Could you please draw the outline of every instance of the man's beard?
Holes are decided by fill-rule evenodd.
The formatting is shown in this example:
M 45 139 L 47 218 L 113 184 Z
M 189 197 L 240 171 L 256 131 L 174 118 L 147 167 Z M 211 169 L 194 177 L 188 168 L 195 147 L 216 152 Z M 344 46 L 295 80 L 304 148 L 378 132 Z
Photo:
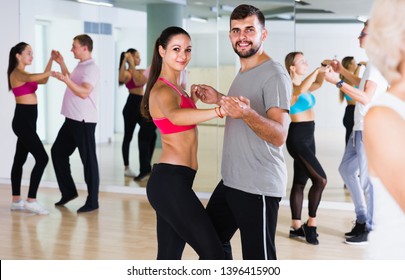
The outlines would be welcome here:
M 241 52 L 237 50 L 237 44 L 240 42 L 237 42 L 235 46 L 233 48 L 236 54 L 241 58 L 248 58 L 256 54 L 260 48 L 261 47 L 256 47 L 256 49 L 252 43 L 251 45 L 251 49 L 246 52 Z

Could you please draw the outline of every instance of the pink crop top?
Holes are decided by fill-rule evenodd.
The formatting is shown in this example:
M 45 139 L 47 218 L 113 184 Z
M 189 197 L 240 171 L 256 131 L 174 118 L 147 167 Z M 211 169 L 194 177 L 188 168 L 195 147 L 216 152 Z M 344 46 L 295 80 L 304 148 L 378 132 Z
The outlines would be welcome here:
M 196 127 L 196 125 L 192 125 L 180 126 L 175 125 L 166 118 L 161 118 L 157 119 L 153 118 L 153 120 L 155 124 L 159 129 L 162 134 L 167 134 L 176 133 L 192 129 Z M 196 108 L 196 106 L 190 97 L 187 97 L 182 94 L 174 85 L 165 79 L 161 77 L 157 79 L 162 81 L 177 91 L 181 98 L 180 108 Z
M 145 85 L 136 85 L 134 80 L 133 77 L 134 76 L 132 76 L 129 82 L 128 81 L 125 85 L 128 89 L 129 90 L 136 88 L 141 88 Z
M 18 87 L 12 88 L 12 92 L 14 93 L 15 97 L 23 96 L 24 95 L 31 94 L 35 93 L 38 87 L 38 83 L 36 82 L 26 82 L 26 83 Z

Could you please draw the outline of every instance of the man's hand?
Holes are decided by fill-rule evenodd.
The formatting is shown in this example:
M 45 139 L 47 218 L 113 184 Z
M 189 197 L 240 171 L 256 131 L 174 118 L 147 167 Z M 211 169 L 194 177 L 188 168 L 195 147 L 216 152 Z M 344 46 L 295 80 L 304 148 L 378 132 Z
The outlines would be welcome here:
M 340 80 L 336 72 L 334 71 L 332 66 L 330 65 L 325 68 L 325 80 L 330 83 L 335 84 L 340 81 Z
M 243 118 L 246 111 L 250 109 L 250 100 L 242 96 L 241 95 L 238 99 L 237 97 L 232 97 L 224 96 L 223 98 L 222 96 L 220 103 L 221 107 L 224 111 L 227 116 L 238 119 Z
M 341 73 L 342 69 L 343 68 L 341 64 L 338 60 L 335 59 L 328 65 L 332 67 L 333 71 L 337 73 Z
M 58 64 L 62 64 L 63 62 L 63 57 L 59 51 L 53 50 L 52 49 L 51 55 L 52 59 L 58 63 Z
M 51 76 L 65 83 L 67 83 L 70 79 L 69 75 L 68 74 L 64 75 L 64 74 L 60 72 L 52 71 L 51 74 Z

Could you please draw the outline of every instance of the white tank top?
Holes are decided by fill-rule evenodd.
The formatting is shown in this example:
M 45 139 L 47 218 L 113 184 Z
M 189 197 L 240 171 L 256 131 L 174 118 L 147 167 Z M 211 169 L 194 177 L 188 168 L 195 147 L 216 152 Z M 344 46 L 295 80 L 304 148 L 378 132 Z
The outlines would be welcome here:
M 369 239 L 370 243 L 368 248 L 366 251 L 366 258 L 371 259 L 400 259 L 405 260 L 405 213 L 400 207 L 384 186 L 378 177 L 370 177 L 374 190 L 374 229 L 370 232 Z M 382 106 L 390 108 L 398 113 L 405 121 L 405 102 L 397 97 L 389 93 L 383 94 L 372 103 L 371 107 L 378 106 Z

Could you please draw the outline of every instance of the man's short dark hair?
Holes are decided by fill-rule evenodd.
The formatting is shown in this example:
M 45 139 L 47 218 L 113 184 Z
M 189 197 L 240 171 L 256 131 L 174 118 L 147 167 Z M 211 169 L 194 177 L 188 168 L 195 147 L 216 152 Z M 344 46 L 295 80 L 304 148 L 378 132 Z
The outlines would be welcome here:
M 87 46 L 89 52 L 92 52 L 93 48 L 93 41 L 89 35 L 85 34 L 83 34 L 75 36 L 73 40 L 75 40 L 79 41 L 80 45 L 83 46 Z
M 263 28 L 265 27 L 265 18 L 262 12 L 257 8 L 251 5 L 243 4 L 241 4 L 234 9 L 230 17 L 230 21 L 235 20 L 241 20 L 253 15 L 256 15 L 259 21 Z

